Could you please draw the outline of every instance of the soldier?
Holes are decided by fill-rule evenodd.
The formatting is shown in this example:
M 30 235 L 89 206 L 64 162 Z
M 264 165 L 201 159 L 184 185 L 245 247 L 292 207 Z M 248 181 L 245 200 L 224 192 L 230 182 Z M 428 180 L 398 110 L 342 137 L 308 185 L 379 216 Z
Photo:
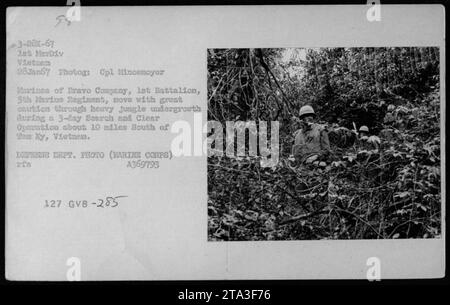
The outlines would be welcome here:
M 371 136 L 369 136 L 369 129 L 367 126 L 363 125 L 364 126 L 361 126 L 359 130 L 358 145 L 359 149 L 366 150 L 378 150 L 379 146 L 377 141 L 377 137 Z
M 292 150 L 292 155 L 303 163 L 306 159 L 306 163 L 311 163 L 315 161 L 325 161 L 330 152 L 330 145 L 327 130 L 325 126 L 315 123 L 316 114 L 311 106 L 306 105 L 300 108 L 301 129 L 298 130 L 295 134 L 294 144 Z
M 369 128 L 366 126 L 364 125 L 360 127 L 359 132 L 359 137 L 360 139 L 364 137 L 368 137 L 369 135 Z

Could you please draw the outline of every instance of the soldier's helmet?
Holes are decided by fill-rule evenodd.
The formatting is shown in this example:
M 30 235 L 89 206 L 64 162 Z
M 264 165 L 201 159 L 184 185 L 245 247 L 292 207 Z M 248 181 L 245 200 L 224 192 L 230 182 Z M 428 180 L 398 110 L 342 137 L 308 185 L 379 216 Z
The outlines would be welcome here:
M 315 113 L 313 108 L 309 105 L 305 105 L 300 108 L 299 117 L 301 118 L 306 115 L 311 115 L 315 116 Z
M 366 126 L 364 125 L 360 127 L 359 132 L 364 132 L 368 133 L 369 132 L 369 128 Z

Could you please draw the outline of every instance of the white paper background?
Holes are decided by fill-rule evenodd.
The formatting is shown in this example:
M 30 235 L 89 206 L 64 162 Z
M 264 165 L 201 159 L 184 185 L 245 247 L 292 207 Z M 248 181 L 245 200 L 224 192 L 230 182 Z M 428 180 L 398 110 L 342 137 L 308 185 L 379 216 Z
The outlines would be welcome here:
M 106 133 L 78 146 L 76 141 L 42 144 L 31 147 L 15 139 L 15 124 L 7 121 L 7 157 L 13 163 L 7 164 L 6 259 L 6 277 L 12 280 L 66 280 L 66 260 L 70 257 L 81 258 L 81 280 L 106 280 L 129 279 L 137 280 L 262 279 L 366 278 L 366 259 L 375 256 L 381 258 L 381 278 L 440 277 L 444 275 L 444 239 L 424 240 L 283 241 L 251 242 L 207 242 L 207 178 L 205 157 L 182 158 L 163 163 L 160 170 L 132 170 L 125 167 L 123 161 L 35 160 L 31 169 L 15 168 L 15 151 L 26 150 L 52 151 L 61 150 L 85 151 L 92 150 L 168 151 L 173 135 L 157 133 Z M 56 16 L 66 13 L 67 8 L 9 8 L 7 16 L 7 113 L 8 118 L 15 118 L 16 89 L 18 85 L 39 87 L 76 86 L 77 82 L 92 87 L 127 87 L 134 90 L 136 86 L 188 86 L 200 89 L 201 95 L 188 101 L 200 105 L 206 120 L 206 48 L 322 47 L 441 46 L 441 108 L 445 106 L 444 11 L 443 6 L 381 6 L 382 22 L 368 22 L 366 18 L 367 5 L 355 6 L 162 7 L 81 7 L 81 22 L 56 26 Z M 19 77 L 10 72 L 16 65 L 14 41 L 31 38 L 56 40 L 56 48 L 65 51 L 64 60 L 66 68 L 91 69 L 91 77 L 76 79 Z M 42 209 L 44 199 L 93 199 L 108 195 L 128 195 L 117 209 L 105 210 Z M 122 68 L 165 69 L 166 76 L 158 78 L 132 77 L 102 78 L 95 72 L 101 68 Z M 192 121 L 192 115 L 174 115 L 173 118 Z M 442 127 L 445 118 L 442 110 Z M 441 161 L 445 165 L 445 153 Z

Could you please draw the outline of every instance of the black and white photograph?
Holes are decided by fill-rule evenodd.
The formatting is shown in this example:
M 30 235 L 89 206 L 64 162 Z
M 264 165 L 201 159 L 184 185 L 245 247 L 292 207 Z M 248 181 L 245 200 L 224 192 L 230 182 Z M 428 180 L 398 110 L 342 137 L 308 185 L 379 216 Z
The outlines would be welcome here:
M 98 6 L 76 1 L 46 5 L 14 5 L 7 0 L 4 13 L 5 34 L 5 142 L 4 277 L 7 282 L 151 282 L 157 290 L 168 282 L 178 282 L 164 298 L 184 303 L 243 302 L 277 302 L 281 294 L 265 282 L 341 281 L 366 282 L 429 279 L 437 281 L 446 275 L 446 81 L 445 8 L 438 4 L 416 5 L 391 5 L 377 2 L 342 5 L 248 4 L 192 5 L 132 4 Z M 196 283 L 214 281 L 214 289 L 200 288 Z
M 223 126 L 222 137 L 214 136 L 208 158 L 208 241 L 322 240 L 375 239 L 432 239 L 441 237 L 441 165 L 439 47 L 377 47 L 208 49 L 208 120 L 217 124 L 210 131 L 210 135 Z M 271 141 L 265 137 L 261 146 L 261 129 L 267 130 L 272 125 L 271 136 L 280 138 L 271 145 L 279 145 L 279 149 L 270 148 L 271 165 L 265 167 L 263 149 Z

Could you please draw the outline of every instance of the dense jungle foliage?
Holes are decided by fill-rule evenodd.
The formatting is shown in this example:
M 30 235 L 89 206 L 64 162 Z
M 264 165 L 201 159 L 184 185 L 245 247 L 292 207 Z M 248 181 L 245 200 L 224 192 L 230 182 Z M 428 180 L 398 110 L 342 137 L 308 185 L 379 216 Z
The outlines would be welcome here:
M 389 238 L 439 238 L 441 233 L 440 138 L 439 49 L 431 47 L 422 48 L 328 48 L 304 49 L 208 49 L 208 120 L 224 121 L 280 121 L 280 159 L 276 167 L 262 167 L 259 157 L 246 157 L 208 156 L 208 240 L 364 239 Z M 290 158 L 294 132 L 299 129 L 298 115 L 300 107 L 307 104 L 314 106 L 319 122 L 328 126 L 332 155 L 326 164 L 298 164 Z M 362 150 L 355 147 L 352 130 L 365 124 L 380 143 L 380 150 Z

